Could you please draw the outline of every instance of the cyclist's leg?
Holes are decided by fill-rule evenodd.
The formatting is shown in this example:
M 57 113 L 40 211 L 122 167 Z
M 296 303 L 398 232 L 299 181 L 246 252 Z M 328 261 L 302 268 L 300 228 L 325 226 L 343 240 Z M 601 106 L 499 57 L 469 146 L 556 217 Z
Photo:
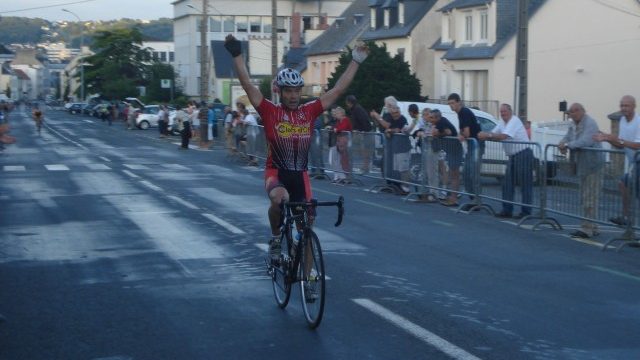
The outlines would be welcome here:
M 270 205 L 268 210 L 268 214 L 271 230 L 271 238 L 269 241 L 269 255 L 272 260 L 276 260 L 280 257 L 281 249 L 280 238 L 282 210 L 280 206 L 283 201 L 289 201 L 289 194 L 279 178 L 277 169 L 265 169 L 265 189 L 267 192 L 270 199 Z

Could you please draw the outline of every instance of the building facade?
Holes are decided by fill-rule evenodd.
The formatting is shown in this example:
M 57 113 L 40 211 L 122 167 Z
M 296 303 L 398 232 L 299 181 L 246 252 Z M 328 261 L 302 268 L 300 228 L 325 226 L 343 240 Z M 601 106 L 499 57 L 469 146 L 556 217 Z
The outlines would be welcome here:
M 237 0 L 228 2 L 218 2 L 210 1 L 207 11 L 206 36 L 209 49 L 208 57 L 210 66 L 209 73 L 209 99 L 217 98 L 228 103 L 231 99 L 231 85 L 235 78 L 231 66 L 231 62 L 222 45 L 227 34 L 232 34 L 242 42 L 248 54 L 247 62 L 252 77 L 271 76 L 271 59 L 272 27 L 276 25 L 277 39 L 277 58 L 279 63 L 289 49 L 303 46 L 315 38 L 337 17 L 350 5 L 351 0 L 321 0 L 311 1 L 277 0 L 277 24 L 272 24 L 272 10 L 270 1 L 258 0 Z M 200 25 L 203 18 L 202 0 L 177 0 L 172 3 L 174 10 L 174 22 L 175 66 L 184 91 L 189 97 L 199 98 L 200 86 Z

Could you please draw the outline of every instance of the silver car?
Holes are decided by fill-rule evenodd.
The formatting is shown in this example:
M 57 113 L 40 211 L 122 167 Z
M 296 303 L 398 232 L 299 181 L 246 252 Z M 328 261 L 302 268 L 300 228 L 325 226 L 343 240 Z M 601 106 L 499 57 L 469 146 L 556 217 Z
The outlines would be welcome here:
M 145 130 L 151 127 L 158 127 L 158 113 L 160 109 L 160 105 L 148 105 L 143 108 L 139 110 L 136 118 L 136 126 L 140 129 Z M 169 111 L 169 123 L 172 123 L 174 117 L 176 113 L 175 109 L 171 107 L 168 107 Z

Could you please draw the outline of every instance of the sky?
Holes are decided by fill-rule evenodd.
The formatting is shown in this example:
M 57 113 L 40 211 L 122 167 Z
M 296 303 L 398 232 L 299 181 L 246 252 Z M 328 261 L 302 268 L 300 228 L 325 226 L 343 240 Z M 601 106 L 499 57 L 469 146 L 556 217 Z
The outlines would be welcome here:
M 65 20 L 77 21 L 74 16 L 61 10 L 66 9 L 75 13 L 82 20 L 110 20 L 124 18 L 154 20 L 163 17 L 173 18 L 173 7 L 171 3 L 175 0 L 21 0 L 17 1 L 5 0 L 0 0 L 0 16 L 16 16 L 34 18 L 41 18 L 52 21 Z

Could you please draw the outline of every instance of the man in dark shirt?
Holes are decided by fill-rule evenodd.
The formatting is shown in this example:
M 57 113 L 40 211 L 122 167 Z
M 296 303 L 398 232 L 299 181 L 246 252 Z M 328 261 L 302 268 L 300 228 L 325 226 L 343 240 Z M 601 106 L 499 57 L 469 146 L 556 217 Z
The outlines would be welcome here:
M 353 152 L 355 156 L 352 160 L 354 163 L 354 172 L 359 169 L 361 174 L 365 174 L 369 173 L 371 158 L 374 150 L 373 141 L 373 134 L 370 134 L 372 127 L 368 113 L 357 101 L 356 97 L 353 95 L 348 95 L 346 98 L 346 106 L 349 111 L 351 120 L 353 126 L 352 141 Z
M 446 206 L 457 206 L 457 195 L 456 193 L 459 189 L 459 182 L 460 174 L 459 170 L 462 163 L 463 151 L 461 143 L 457 140 L 452 138 L 458 136 L 456 129 L 450 121 L 441 115 L 440 110 L 435 109 L 431 111 L 430 120 L 434 127 L 432 134 L 433 138 L 432 145 L 433 154 L 437 154 L 443 151 L 446 153 L 446 158 L 449 170 L 448 176 L 443 178 L 443 184 L 454 192 L 448 194 L 447 198 L 441 203 Z M 443 137 L 449 137 L 444 140 Z
M 472 111 L 468 108 L 463 106 L 460 95 L 456 93 L 451 93 L 448 98 L 448 103 L 451 109 L 458 114 L 460 132 L 459 137 L 460 141 L 467 141 L 467 154 L 466 152 L 463 173 L 463 179 L 465 187 L 465 191 L 473 196 L 476 193 L 477 187 L 476 169 L 484 151 L 484 142 L 478 141 L 478 134 L 481 130 L 479 123 Z M 475 141 L 469 141 L 469 139 L 475 139 Z

